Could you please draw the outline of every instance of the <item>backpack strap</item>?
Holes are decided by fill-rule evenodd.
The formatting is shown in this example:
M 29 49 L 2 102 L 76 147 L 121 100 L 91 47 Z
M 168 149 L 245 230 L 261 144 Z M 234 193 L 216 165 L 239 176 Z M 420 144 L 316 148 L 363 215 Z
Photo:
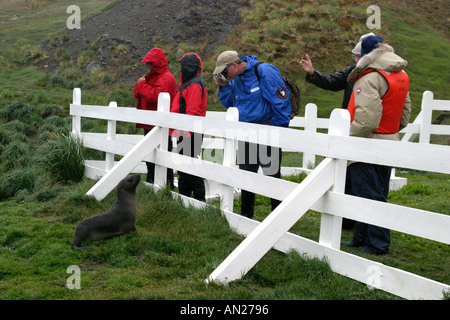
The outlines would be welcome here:
M 296 84 L 284 76 L 281 76 L 284 83 L 286 87 L 290 94 L 291 112 L 290 118 L 292 119 L 294 116 L 300 112 L 300 92 Z M 258 66 L 265 62 L 257 62 L 254 67 L 254 71 L 256 75 L 259 82 L 260 82 L 260 76 L 258 70 Z
M 258 81 L 259 83 L 260 81 L 260 76 L 258 70 L 258 66 L 263 63 L 265 62 L 257 62 L 254 67 L 254 71 L 257 77 Z

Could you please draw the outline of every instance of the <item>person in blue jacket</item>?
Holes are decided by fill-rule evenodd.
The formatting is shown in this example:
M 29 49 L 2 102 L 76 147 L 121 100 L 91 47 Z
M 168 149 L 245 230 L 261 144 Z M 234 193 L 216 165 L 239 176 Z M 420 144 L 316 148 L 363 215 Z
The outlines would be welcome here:
M 258 63 L 257 57 L 253 55 L 248 55 L 240 57 L 236 51 L 225 51 L 219 55 L 214 72 L 215 83 L 219 86 L 219 99 L 225 108 L 236 107 L 239 112 L 239 121 L 258 124 L 288 127 L 290 119 L 291 107 L 288 90 L 282 78 L 279 70 L 270 63 Z M 261 167 L 265 175 L 281 178 L 281 161 L 282 153 L 280 148 L 271 147 L 238 141 L 238 160 L 240 169 L 255 172 Z M 241 203 L 241 214 L 252 219 L 254 212 L 255 194 L 242 189 Z M 272 210 L 276 208 L 281 201 L 271 198 Z

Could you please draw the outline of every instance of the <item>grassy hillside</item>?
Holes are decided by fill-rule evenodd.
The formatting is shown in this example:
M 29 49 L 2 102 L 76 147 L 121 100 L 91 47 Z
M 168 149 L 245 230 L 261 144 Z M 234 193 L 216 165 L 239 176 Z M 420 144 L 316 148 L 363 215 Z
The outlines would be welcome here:
M 67 7 L 74 3 L 66 0 L 57 1 L 47 0 L 0 0 L 0 14 L 1 18 L 0 25 L 1 35 L 0 50 L 2 54 L 11 49 L 11 45 L 15 43 L 20 39 L 27 39 L 34 46 L 39 46 L 50 35 L 56 34 L 64 28 L 69 14 L 66 14 Z M 115 1 L 111 0 L 90 1 L 86 0 L 77 1 L 77 5 L 83 8 L 82 14 L 82 18 L 91 16 L 106 6 Z
M 99 203 L 84 195 L 95 182 L 88 180 L 55 179 L 51 172 L 53 166 L 68 167 L 53 158 L 45 157 L 46 152 L 66 152 L 59 144 L 72 127 L 68 113 L 73 87 L 82 86 L 82 103 L 105 105 L 114 100 L 121 106 L 134 107 L 133 83 L 117 83 L 114 75 L 102 70 L 86 74 L 83 70 L 97 46 L 89 42 L 74 60 L 62 50 L 57 53 L 58 70 L 45 73 L 37 66 L 46 53 L 41 45 L 49 39 L 56 47 L 67 41 L 66 10 L 72 1 L 0 0 L 0 299 L 295 299 L 393 299 L 397 298 L 332 273 L 324 261 L 307 261 L 295 254 L 286 255 L 272 251 L 242 280 L 227 287 L 207 285 L 203 281 L 242 239 L 230 230 L 216 208 L 194 210 L 169 199 L 166 192 L 155 194 L 144 188 L 139 187 L 138 233 L 94 244 L 92 251 L 80 253 L 71 250 L 70 245 L 76 223 L 85 217 L 105 211 L 114 203 L 114 194 Z M 257 54 L 261 60 L 273 63 L 298 84 L 302 92 L 302 106 L 311 101 L 319 105 L 319 117 L 328 117 L 332 109 L 340 107 L 343 93 L 322 91 L 306 83 L 299 62 L 306 52 L 310 55 L 317 69 L 330 74 L 351 64 L 351 51 L 360 35 L 369 31 L 366 27 L 368 1 L 333 0 L 285 1 L 250 1 L 251 9 L 242 10 L 242 24 L 214 54 L 204 57 L 204 75 L 209 91 L 208 110 L 225 110 L 218 103 L 211 75 L 217 55 L 224 49 L 233 48 L 244 54 Z M 378 1 L 382 11 L 382 29 L 376 31 L 408 61 L 414 116 L 419 112 L 421 96 L 424 90 L 434 90 L 436 99 L 450 99 L 448 70 L 449 52 L 448 24 L 436 22 L 447 21 L 444 1 Z M 392 253 L 385 257 L 376 257 L 377 261 L 401 268 L 449 284 L 449 246 L 393 232 Z M 417 172 L 402 172 L 410 181 L 406 189 L 391 193 L 388 201 L 450 215 L 448 204 L 449 192 L 447 176 Z M 172 71 L 178 80 L 177 60 L 185 51 L 201 51 L 203 46 L 174 45 L 156 36 L 158 43 L 168 54 Z M 310 212 L 291 231 L 317 241 L 321 216 L 315 212 Z M 81 0 L 76 3 L 83 8 L 82 18 L 87 19 L 101 10 L 116 4 L 117 0 Z M 65 286 L 67 265 L 80 265 L 83 273 L 82 290 L 68 290 Z M 257 197 L 257 219 L 262 220 L 268 213 L 270 205 L 265 197 Z M 101 132 L 107 130 L 103 121 L 85 120 L 83 130 Z M 137 133 L 133 125 L 118 123 L 119 133 Z M 91 152 L 86 156 L 92 159 L 104 155 Z M 352 233 L 345 232 L 342 239 L 349 240 Z M 272 273 L 276 264 L 278 273 Z
M 216 87 L 212 83 L 212 72 L 217 55 L 225 48 L 237 49 L 242 54 L 256 54 L 261 60 L 273 63 L 298 84 L 302 91 L 303 103 L 313 102 L 319 105 L 320 117 L 328 117 L 332 109 L 339 106 L 343 94 L 320 90 L 306 83 L 299 63 L 306 52 L 310 55 L 316 68 L 328 74 L 340 70 L 353 63 L 350 52 L 362 34 L 373 31 L 382 36 L 409 62 L 408 72 L 411 79 L 411 95 L 413 99 L 413 117 L 419 112 L 421 96 L 424 90 L 433 90 L 437 98 L 445 100 L 448 89 L 448 74 L 446 66 L 449 53 L 448 24 L 436 23 L 440 19 L 446 21 L 445 10 L 439 10 L 446 2 L 441 0 L 433 3 L 418 1 L 382 1 L 378 4 L 381 9 L 381 30 L 368 30 L 366 24 L 369 14 L 365 11 L 371 3 L 367 1 L 325 1 L 321 0 L 307 1 L 262 1 L 250 0 L 251 9 L 241 9 L 243 23 L 226 42 L 211 55 L 203 57 L 205 61 L 203 75 L 209 88 L 209 109 L 214 110 L 223 110 L 216 98 Z M 53 102 L 67 107 L 71 94 L 70 89 L 77 85 L 82 87 L 86 103 L 107 104 L 112 97 L 125 106 L 135 106 L 132 95 L 133 83 L 116 85 L 113 74 L 107 75 L 100 73 L 88 75 L 79 66 L 85 66 L 91 54 L 90 50 L 80 53 L 76 61 L 67 60 L 63 53 L 58 57 L 62 66 L 55 74 L 49 75 L 30 67 L 45 54 L 41 47 L 43 42 L 49 39 L 56 45 L 68 40 L 65 25 L 68 14 L 64 13 L 70 1 L 17 1 L 3 0 L 0 4 L 1 29 L 0 62 L 1 105 L 20 99 L 30 103 L 36 103 L 33 99 L 38 92 Z M 171 71 L 178 77 L 177 59 L 188 50 L 202 51 L 202 43 L 195 47 L 181 44 L 177 49 L 162 37 L 155 37 L 156 45 L 162 46 L 168 54 Z M 108 5 L 112 5 L 118 1 L 86 1 L 79 1 L 83 20 Z
M 447 20 L 447 14 L 442 8 L 446 5 L 445 1 L 378 1 L 377 5 L 381 8 L 381 29 L 369 30 L 366 25 L 369 15 L 365 10 L 374 3 L 367 1 L 304 1 L 300 7 L 297 1 L 252 1 L 252 8 L 243 13 L 244 22 L 238 33 L 238 37 L 230 39 L 230 46 L 242 52 L 255 52 L 262 60 L 274 63 L 300 86 L 304 99 L 304 103 L 317 103 L 320 117 L 328 117 L 333 108 L 339 108 L 342 100 L 342 92 L 335 93 L 319 89 L 305 82 L 305 74 L 301 69 L 299 62 L 308 52 L 316 69 L 326 73 L 331 73 L 341 70 L 354 63 L 351 56 L 351 51 L 361 35 L 369 32 L 373 32 L 383 37 L 385 42 L 391 44 L 398 53 L 410 63 L 407 70 L 411 80 L 411 94 L 413 105 L 412 116 L 415 117 L 419 111 L 423 91 L 432 90 L 439 99 L 449 99 L 449 82 L 448 65 L 450 48 L 448 23 L 442 22 Z

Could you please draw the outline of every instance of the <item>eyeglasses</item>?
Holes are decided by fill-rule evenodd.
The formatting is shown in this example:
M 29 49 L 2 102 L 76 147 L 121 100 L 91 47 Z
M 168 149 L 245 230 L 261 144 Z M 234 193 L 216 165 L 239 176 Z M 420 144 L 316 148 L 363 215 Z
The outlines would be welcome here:
M 233 64 L 228 64 L 228 66 L 227 64 L 225 68 L 221 73 L 222 75 L 227 76 L 228 70 L 228 68 Z
M 361 55 L 357 54 L 352 54 L 352 58 L 355 60 L 357 58 L 361 58 Z

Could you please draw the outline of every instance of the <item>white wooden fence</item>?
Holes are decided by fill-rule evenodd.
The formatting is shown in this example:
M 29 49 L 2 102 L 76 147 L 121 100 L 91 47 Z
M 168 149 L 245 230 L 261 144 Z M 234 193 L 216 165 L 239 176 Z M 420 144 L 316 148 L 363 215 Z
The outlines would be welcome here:
M 430 137 L 432 134 L 437 135 L 450 135 L 450 125 L 432 124 L 432 115 L 433 111 L 439 111 L 450 112 L 450 102 L 447 100 L 435 100 L 434 97 L 433 92 L 429 91 L 425 91 L 423 95 L 422 103 L 420 112 L 412 124 L 410 124 L 400 132 L 405 133 L 401 141 L 414 141 L 419 135 L 419 143 L 430 143 Z
M 202 177 L 220 184 L 221 209 L 232 229 L 246 237 L 244 241 L 213 271 L 206 281 L 226 283 L 242 277 L 272 248 L 285 252 L 296 250 L 302 255 L 327 259 L 333 271 L 374 287 L 408 299 L 440 299 L 450 290 L 450 286 L 392 267 L 341 251 L 340 246 L 342 217 L 372 224 L 450 245 L 450 217 L 443 214 L 360 198 L 344 194 L 346 166 L 348 160 L 450 174 L 450 147 L 425 143 L 387 141 L 349 137 L 349 115 L 346 110 L 338 109 L 334 110 L 327 125 L 328 134 L 318 133 L 313 130 L 297 130 L 238 122 L 237 108 L 230 108 L 223 119 L 169 113 L 170 99 L 168 94 L 161 94 L 158 105 L 158 111 L 145 111 L 132 108 L 119 108 L 112 102 L 109 107 L 81 105 L 81 91 L 75 88 L 73 104 L 69 107 L 73 119 L 73 134 L 82 138 L 85 147 L 101 150 L 107 153 L 106 165 L 96 171 L 101 178 L 88 193 L 100 200 L 113 190 L 119 181 L 141 164 L 144 159 L 156 163 L 155 186 L 165 185 L 167 167 Z M 235 166 L 237 140 L 241 140 L 279 147 L 285 150 L 321 156 L 325 159 L 300 184 L 240 170 Z M 167 151 L 168 128 L 193 131 L 224 139 L 223 164 L 182 156 L 176 153 Z M 262 223 L 233 213 L 233 197 L 235 188 L 241 188 L 283 201 Z M 322 213 L 319 242 L 313 241 L 288 232 L 291 227 L 310 209 Z M 148 135 L 142 136 L 115 135 L 115 121 L 152 124 L 156 126 Z M 81 117 L 108 120 L 108 133 L 101 135 L 81 132 Z M 188 203 L 199 206 L 206 205 L 191 198 L 176 195 Z M 118 163 L 113 162 L 114 154 L 124 156 Z M 445 108 L 449 108 L 449 102 L 443 102 Z

